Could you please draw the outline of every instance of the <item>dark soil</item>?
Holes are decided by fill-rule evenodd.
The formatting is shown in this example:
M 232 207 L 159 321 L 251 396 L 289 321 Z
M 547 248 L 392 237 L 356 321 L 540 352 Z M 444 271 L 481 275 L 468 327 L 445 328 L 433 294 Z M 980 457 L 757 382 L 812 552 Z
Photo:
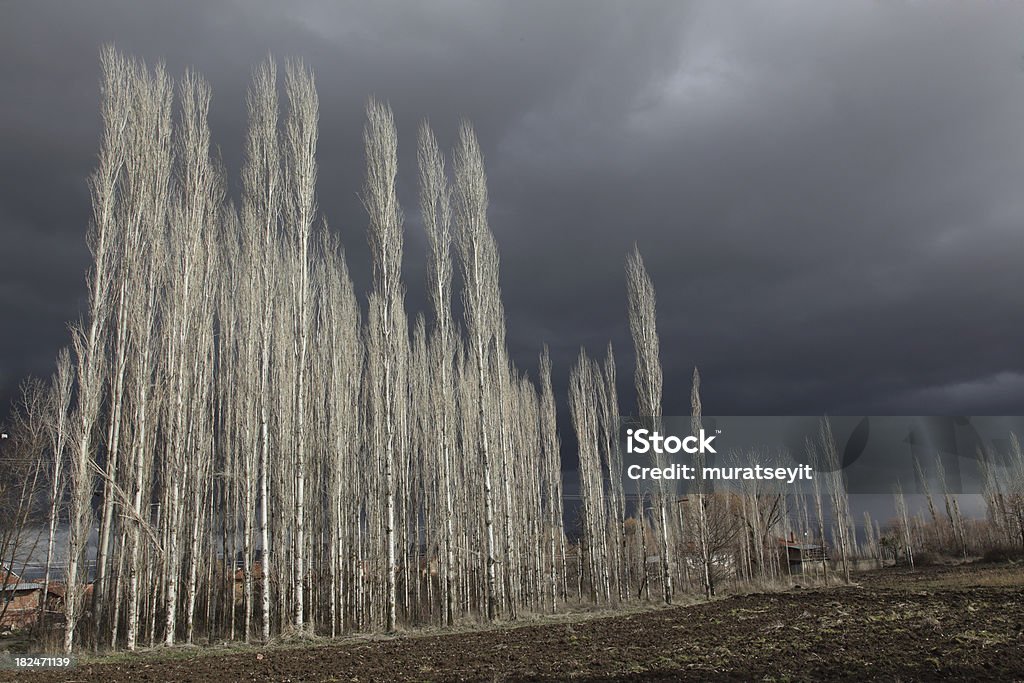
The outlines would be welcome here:
M 859 576 L 857 586 L 735 596 L 703 604 L 580 621 L 484 631 L 297 647 L 280 647 L 220 654 L 166 651 L 78 666 L 72 671 L 19 673 L 14 680 L 52 681 L 61 680 L 118 682 L 159 681 L 483 681 L 567 680 L 698 681 L 731 680 L 812 681 L 835 680 L 1024 680 L 1024 568 L 1004 565 L 880 572 Z

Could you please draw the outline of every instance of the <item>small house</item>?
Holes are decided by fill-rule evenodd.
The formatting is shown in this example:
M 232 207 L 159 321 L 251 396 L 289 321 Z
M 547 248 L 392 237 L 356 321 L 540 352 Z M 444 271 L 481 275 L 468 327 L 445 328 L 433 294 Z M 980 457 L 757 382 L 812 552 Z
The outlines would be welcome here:
M 808 571 L 817 571 L 822 569 L 825 563 L 829 560 L 827 547 L 823 545 L 797 541 L 791 536 L 789 540 L 779 538 L 779 543 L 786 553 L 790 574 L 802 574 Z
M 45 616 L 47 620 L 63 618 L 64 610 L 65 586 L 62 582 L 51 581 L 48 585 L 40 580 L 27 580 L 4 567 L 0 567 L 0 631 L 29 628 L 38 624 L 41 616 Z M 83 595 L 87 601 L 91 598 L 92 584 L 87 584 L 84 588 Z M 46 597 L 43 602 L 44 592 Z
M 29 628 L 38 622 L 41 612 L 41 606 L 48 610 L 52 610 L 63 602 L 63 592 L 54 585 L 47 591 L 44 583 L 36 581 L 28 581 L 6 568 L 0 567 L 0 630 L 7 630 Z M 47 594 L 45 605 L 40 604 L 45 589 Z
M 30 582 L 3 583 L 0 601 L 0 630 L 27 628 L 35 624 L 40 612 L 40 599 L 43 588 L 42 584 Z

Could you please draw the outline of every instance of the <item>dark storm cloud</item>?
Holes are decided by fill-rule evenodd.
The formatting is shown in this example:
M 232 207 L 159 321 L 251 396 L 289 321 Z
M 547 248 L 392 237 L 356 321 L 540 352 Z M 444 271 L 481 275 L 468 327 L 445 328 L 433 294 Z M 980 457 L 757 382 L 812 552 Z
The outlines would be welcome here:
M 486 156 L 512 353 L 530 371 L 542 342 L 551 344 L 560 387 L 581 344 L 600 354 L 609 339 L 616 345 L 625 410 L 631 410 L 632 367 L 623 278 L 625 254 L 637 242 L 657 287 L 667 413 L 687 411 L 691 368 L 701 366 L 707 413 L 1019 413 L 1024 387 L 1020 262 L 1024 256 L 1024 8 L 1013 5 L 894 2 L 653 3 L 327 3 L 225 2 L 183 3 L 5 3 L 0 24 L 0 149 L 0 220 L 4 265 L 0 275 L 0 393 L 8 393 L 25 372 L 47 373 L 83 298 L 88 197 L 85 184 L 98 144 L 98 46 L 109 41 L 151 63 L 163 59 L 174 74 L 192 65 L 213 84 L 213 134 L 235 179 L 242 160 L 245 90 L 252 66 L 267 54 L 304 57 L 316 70 L 321 98 L 321 208 L 344 240 L 357 285 L 368 282 L 365 218 L 360 208 L 362 106 L 371 93 L 391 101 L 398 119 L 408 233 L 406 268 L 410 307 L 421 307 L 422 245 L 416 214 L 414 141 L 417 122 L 429 117 L 444 145 L 453 143 L 460 116 L 473 120 Z

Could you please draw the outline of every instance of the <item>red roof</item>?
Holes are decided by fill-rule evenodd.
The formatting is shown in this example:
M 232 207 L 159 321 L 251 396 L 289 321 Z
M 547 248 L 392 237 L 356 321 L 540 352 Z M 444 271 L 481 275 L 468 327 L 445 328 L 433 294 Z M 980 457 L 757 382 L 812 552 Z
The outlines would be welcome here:
M 4 585 L 9 585 L 23 583 L 22 579 L 16 574 L 10 571 L 7 567 L 0 565 L 0 578 Z

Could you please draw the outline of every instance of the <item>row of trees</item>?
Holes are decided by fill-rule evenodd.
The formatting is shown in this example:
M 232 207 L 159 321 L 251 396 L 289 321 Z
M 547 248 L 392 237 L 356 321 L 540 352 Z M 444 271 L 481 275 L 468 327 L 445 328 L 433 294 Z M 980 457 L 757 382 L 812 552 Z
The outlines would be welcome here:
M 936 474 L 938 490 L 933 490 L 920 462 L 915 460 L 916 485 L 925 498 L 926 510 L 912 513 L 901 484 L 897 484 L 893 499 L 897 514 L 887 536 L 875 536 L 885 542 L 887 554 L 910 565 L 941 556 L 966 558 L 978 556 L 1005 557 L 1018 556 L 1024 553 L 1024 452 L 1017 436 L 1011 433 L 1006 453 L 993 453 L 979 450 L 978 457 L 986 515 L 984 520 L 970 519 L 961 512 L 958 499 L 950 490 L 941 457 L 937 455 L 931 468 Z
M 69 499 L 65 648 L 71 650 L 86 615 L 90 640 L 135 648 L 139 641 L 193 641 L 197 627 L 246 639 L 296 629 L 396 628 L 400 621 L 451 623 L 463 614 L 514 615 L 521 605 L 554 609 L 564 568 L 561 487 L 550 365 L 544 352 L 538 386 L 512 365 L 506 349 L 496 246 L 488 225 L 486 179 L 479 147 L 469 125 L 461 128 L 451 177 L 429 126 L 419 132 L 421 210 L 429 241 L 431 319 L 407 320 L 402 279 L 403 217 L 396 193 L 397 136 L 390 108 L 372 99 L 367 108 L 365 203 L 374 275 L 364 318 L 340 246 L 317 214 L 317 103 L 313 74 L 299 62 L 285 64 L 281 110 L 277 67 L 271 59 L 258 67 L 248 97 L 250 123 L 240 206 L 226 200 L 224 172 L 211 149 L 207 115 L 211 91 L 197 75 L 187 73 L 176 88 L 161 67 L 152 70 L 109 49 L 104 54 L 104 141 L 92 184 L 95 214 L 89 236 L 93 257 L 88 315 L 74 330 L 74 359 L 60 363 L 53 394 L 62 396 L 50 422 L 56 462 L 54 502 Z M 451 318 L 453 242 L 462 271 L 464 328 Z M 86 577 L 86 548 L 96 513 L 95 576 Z
M 512 364 L 507 350 L 496 244 L 488 224 L 486 173 L 473 130 L 462 124 L 450 169 L 428 125 L 419 131 L 420 216 L 427 235 L 431 316 L 408 320 L 401 274 L 404 228 L 397 192 L 397 135 L 390 108 L 371 99 L 364 130 L 366 181 L 361 195 L 368 217 L 373 279 L 364 310 L 356 295 L 341 247 L 318 214 L 316 198 L 318 104 L 313 74 L 299 62 L 286 63 L 282 88 L 272 59 L 257 67 L 248 97 L 249 125 L 239 204 L 227 197 L 225 172 L 212 148 L 207 121 L 211 90 L 194 72 L 174 83 L 161 66 L 151 69 L 108 48 L 103 60 L 103 138 L 97 168 L 90 180 L 94 212 L 88 238 L 93 257 L 86 317 L 72 328 L 72 352 L 62 353 L 52 385 L 23 412 L 39 435 L 26 450 L 48 456 L 33 472 L 47 503 L 46 583 L 53 575 L 66 583 L 64 646 L 191 642 L 197 633 L 246 639 L 309 627 L 334 634 L 347 629 L 394 629 L 401 623 L 453 623 L 464 616 L 515 617 L 521 609 L 553 611 L 569 598 L 573 564 L 577 596 L 587 587 L 594 600 L 623 600 L 635 584 L 647 591 L 648 526 L 640 510 L 639 549 L 628 553 L 615 417 L 619 412 L 612 348 L 600 368 L 581 357 L 570 398 L 582 449 L 584 549 L 573 548 L 565 536 L 560 451 L 549 355 L 542 350 L 536 384 Z M 661 379 L 653 287 L 637 251 L 628 260 L 630 321 L 636 343 L 641 414 L 660 415 Z M 672 501 L 659 494 L 655 524 L 664 598 L 672 601 Z M 462 324 L 451 313 L 455 269 L 461 274 Z M 66 552 L 55 546 L 58 529 L 66 527 Z
M 619 443 L 616 361 L 610 344 L 601 363 L 582 352 L 570 375 L 569 408 L 579 444 L 579 534 L 567 534 L 551 360 L 543 348 L 535 381 L 514 365 L 507 350 L 496 241 L 488 224 L 487 180 L 480 148 L 469 124 L 462 124 L 450 163 L 426 123 L 418 133 L 419 214 L 427 237 L 429 315 L 409 316 L 401 270 L 405 228 L 397 191 L 397 131 L 388 105 L 370 100 L 364 130 L 366 178 L 362 193 L 374 274 L 364 303 L 354 289 L 342 247 L 317 210 L 318 101 L 313 74 L 298 61 L 279 69 L 270 58 L 256 69 L 248 95 L 249 126 L 239 201 L 229 199 L 225 171 L 212 149 L 208 124 L 210 88 L 193 72 L 174 83 L 161 66 L 152 69 L 109 48 L 103 52 L 103 139 L 92 187 L 88 308 L 49 386 L 30 384 L 17 429 L 21 519 L 44 518 L 45 580 L 65 583 L 64 649 L 196 641 L 198 637 L 265 640 L 291 630 L 330 634 L 472 619 L 516 618 L 521 612 L 557 611 L 570 599 L 612 603 L 652 596 L 669 603 L 680 588 L 712 595 L 726 573 L 746 581 L 778 579 L 785 571 L 776 538 L 793 529 L 825 539 L 824 505 L 830 508 L 844 570 L 855 553 L 856 535 L 828 423 L 809 449 L 820 452 L 833 473 L 812 498 L 791 498 L 750 485 L 727 495 L 701 490 L 682 501 L 660 488 L 649 497 L 624 491 Z M 637 250 L 625 265 L 639 416 L 650 421 L 661 417 L 662 381 L 654 288 Z M 701 427 L 700 377 L 693 372 L 692 426 Z M 3 558 L 10 567 L 25 534 L 14 534 Z M 452 313 L 456 272 L 461 286 L 461 320 Z

